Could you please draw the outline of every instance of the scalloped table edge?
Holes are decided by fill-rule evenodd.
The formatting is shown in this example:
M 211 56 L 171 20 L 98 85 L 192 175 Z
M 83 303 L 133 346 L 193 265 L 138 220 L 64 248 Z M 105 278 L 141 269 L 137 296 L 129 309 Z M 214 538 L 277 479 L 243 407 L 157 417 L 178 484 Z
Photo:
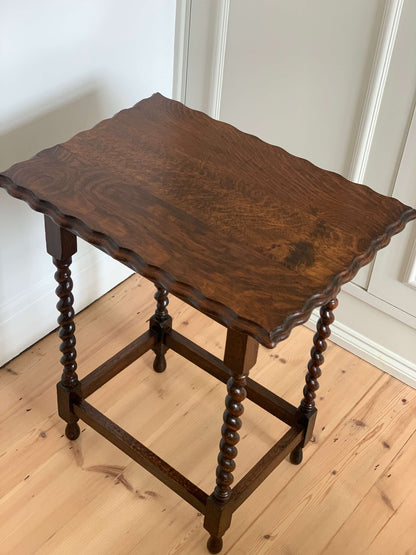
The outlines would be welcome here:
M 377 251 L 387 246 L 393 236 L 403 230 L 406 224 L 412 220 L 416 219 L 416 210 L 410 207 L 406 207 L 399 219 L 386 227 L 383 234 L 372 241 L 366 252 L 354 258 L 347 269 L 335 275 L 328 287 L 324 291 L 315 294 L 308 298 L 301 311 L 290 314 L 279 327 L 269 332 L 262 326 L 248 319 L 241 317 L 225 305 L 213 299 L 205 297 L 199 290 L 185 283 L 177 281 L 169 273 L 158 267 L 147 264 L 138 254 L 117 244 L 115 240 L 103 233 L 92 230 L 80 219 L 64 214 L 53 204 L 39 198 L 29 190 L 16 184 L 7 176 L 0 174 L 0 187 L 4 188 L 12 197 L 22 200 L 28 204 L 31 208 L 48 216 L 57 224 L 67 229 L 127 266 L 135 272 L 152 281 L 160 284 L 173 294 L 205 314 L 227 327 L 250 335 L 267 348 L 273 348 L 281 341 L 287 338 L 294 327 L 304 323 L 308 320 L 313 309 L 321 306 L 336 296 L 344 284 L 352 280 L 360 268 L 369 263 L 374 257 Z

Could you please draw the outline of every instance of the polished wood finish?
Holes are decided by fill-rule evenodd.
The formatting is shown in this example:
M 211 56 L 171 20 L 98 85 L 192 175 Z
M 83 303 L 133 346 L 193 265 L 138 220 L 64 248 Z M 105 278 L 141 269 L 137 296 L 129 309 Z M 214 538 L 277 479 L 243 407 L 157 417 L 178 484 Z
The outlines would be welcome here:
M 309 360 L 307 373 L 305 377 L 305 385 L 303 391 L 303 398 L 300 404 L 298 411 L 299 422 L 303 425 L 305 432 L 303 440 L 292 452 L 290 456 L 290 461 L 294 464 L 301 464 L 303 457 L 303 448 L 312 437 L 315 424 L 317 411 L 315 406 L 316 392 L 319 388 L 319 384 L 318 380 L 321 375 L 321 367 L 324 361 L 324 353 L 328 347 L 326 341 L 331 335 L 330 325 L 334 322 L 334 316 L 333 312 L 338 305 L 338 299 L 333 299 L 320 308 L 320 317 L 317 323 L 317 331 L 314 336 L 313 341 L 313 346 L 311 350 L 311 359 Z
M 58 387 L 58 408 L 60 416 L 67 422 L 66 435 L 71 440 L 77 439 L 80 433 L 78 419 L 84 421 L 205 515 L 204 526 L 210 535 L 206 546 L 211 553 L 219 553 L 223 545 L 222 537 L 230 525 L 233 513 L 289 453 L 296 453 L 299 446 L 303 446 L 310 427 L 307 419 L 299 420 L 299 410 L 252 380 L 248 384 L 248 372 L 256 364 L 259 344 L 254 338 L 235 330 L 228 329 L 223 362 L 172 329 L 172 319 L 168 312 L 168 291 L 158 284 L 155 296 L 156 310 L 150 321 L 150 329 L 99 366 L 80 381 L 76 373 L 75 326 L 73 319 L 72 281 L 70 275 L 71 254 L 76 250 L 75 237 L 68 231 L 59 227 L 46 216 L 45 225 L 48 253 L 57 254 L 63 259 L 52 258 L 58 270 L 55 276 L 59 284 L 57 291 L 60 300 L 58 304 L 62 358 L 64 372 Z M 166 369 L 165 354 L 170 347 L 221 380 L 227 382 L 227 392 L 216 475 L 216 486 L 210 496 L 139 441 L 86 401 L 85 398 L 95 392 L 150 349 L 157 354 L 152 367 L 159 373 Z M 251 399 L 293 427 L 287 432 L 233 489 L 235 462 L 242 423 L 240 418 L 244 411 L 242 403 L 247 395 L 247 386 Z
M 54 258 L 59 260 L 64 259 L 68 259 L 74 255 L 77 251 L 77 237 L 69 231 L 57 225 L 50 217 L 45 215 L 44 219 L 46 246 L 47 252 Z
M 80 433 L 78 422 L 80 418 L 205 515 L 204 526 L 210 535 L 206 546 L 211 553 L 219 553 L 223 545 L 222 536 L 230 526 L 233 513 L 283 459 L 304 440 L 307 430 L 299 421 L 296 408 L 252 380 L 248 383 L 248 372 L 256 364 L 259 344 L 254 338 L 235 330 L 228 329 L 223 362 L 172 329 L 172 319 L 167 309 L 169 303 L 167 290 L 158 284 L 155 296 L 156 310 L 150 321 L 150 329 L 79 381 L 76 373 L 75 328 L 73 320 L 73 307 L 72 284 L 69 267 L 71 260 L 70 254 L 76 247 L 71 233 L 57 226 L 46 217 L 46 234 L 49 253 L 68 257 L 61 260 L 53 259 L 58 268 L 56 278 L 60 284 L 57 290 L 59 298 L 61 349 L 63 356 L 64 373 L 58 387 L 58 400 L 59 414 L 67 421 L 66 434 L 70 440 L 77 439 Z M 86 401 L 85 398 L 95 392 L 150 349 L 157 355 L 152 367 L 159 373 L 166 369 L 165 353 L 170 347 L 221 380 L 227 382 L 227 392 L 216 475 L 216 486 L 210 496 L 139 441 Z M 291 428 L 233 489 L 235 462 L 242 423 L 240 418 L 244 411 L 242 403 L 247 395 L 248 386 L 251 399 L 263 406 L 272 414 L 291 424 Z
M 236 444 L 239 440 L 238 430 L 241 425 L 242 403 L 242 396 L 232 402 L 231 395 L 227 396 L 222 433 L 223 437 L 220 443 L 217 472 L 217 485 L 213 494 L 207 499 L 204 526 L 211 533 L 207 543 L 208 550 L 212 553 L 219 553 L 223 545 L 222 536 L 230 526 L 232 514 L 241 504 L 294 448 L 303 442 L 305 430 L 298 422 L 298 409 L 266 388 L 249 378 L 243 377 L 244 391 L 240 391 L 259 406 L 292 427 L 231 491 L 230 486 L 233 480 L 232 472 L 235 468 L 234 459 L 237 454 Z M 257 347 L 252 344 L 249 337 L 245 340 L 228 331 L 224 358 L 224 362 L 173 330 L 167 335 L 167 345 L 175 351 L 203 369 L 216 378 L 227 383 L 229 391 L 235 393 L 233 378 L 229 378 L 233 371 L 225 365 L 225 359 L 230 364 L 235 364 L 238 369 L 237 360 L 247 372 L 257 359 Z M 240 347 L 233 351 L 233 338 Z
M 234 460 L 238 452 L 236 446 L 240 440 L 239 431 L 242 425 L 240 418 L 244 412 L 244 408 L 242 403 L 246 397 L 246 376 L 242 375 L 237 377 L 231 377 L 227 383 L 227 390 L 228 394 L 225 403 L 226 409 L 223 416 L 224 423 L 221 430 L 220 452 L 218 458 L 218 464 L 216 474 L 216 484 L 213 495 L 218 502 L 225 502 L 231 497 L 231 485 L 234 481 L 233 472 L 235 469 L 235 464 Z
M 244 373 L 248 373 L 251 368 L 256 364 L 259 344 L 253 338 L 247 335 L 231 329 L 228 329 L 224 355 L 224 364 L 233 371 L 239 374 Z
M 70 268 L 72 261 L 72 256 L 77 250 L 77 243 L 76 236 L 55 224 L 49 217 L 45 215 L 45 230 L 47 251 L 52 257 L 53 262 L 57 269 L 54 276 L 58 284 L 56 291 L 59 300 L 56 306 L 60 314 L 58 318 L 59 334 L 61 341 L 60 350 L 62 354 L 60 361 L 63 367 L 62 379 L 57 385 L 58 409 L 59 415 L 67 422 L 65 433 L 69 439 L 74 440 L 79 437 L 80 431 L 77 418 L 72 409 L 72 403 L 80 394 L 80 384 L 77 373 L 75 328 L 73 304 L 74 300 L 72 292 L 73 285 Z
M 56 273 L 63 373 L 58 389 L 59 414 L 67 423 L 66 436 L 75 440 L 80 433 L 78 418 L 84 421 L 200 511 L 210 537 L 206 546 L 213 554 L 222 550 L 222 536 L 229 527 L 233 513 L 288 454 L 292 463 L 300 463 L 304 445 L 311 439 L 316 417 L 315 397 L 338 290 L 412 219 L 416 219 L 416 210 L 327 171 L 173 101 L 156 94 L 59 146 L 43 151 L 29 161 L 20 163 L 0 175 L 0 186 L 45 214 L 47 248 L 57 268 Z M 228 384 L 214 491 L 208 494 L 84 399 L 93 393 L 151 348 L 155 354 L 153 369 L 160 374 L 166 370 L 166 351 L 171 348 Z M 149 330 L 79 381 L 77 373 L 72 287 L 70 264 L 76 245 L 77 234 L 156 283 L 156 312 L 150 319 Z M 323 305 L 306 378 L 303 401 L 297 408 L 248 378 L 248 372 L 256 362 L 259 342 L 270 348 L 288 336 L 293 327 L 307 320 L 313 308 Z M 244 398 L 248 397 L 289 425 L 289 429 L 232 489 Z M 228 328 L 223 362 L 172 330 L 172 319 L 168 312 L 168 292 L 175 295 Z
M 210 534 L 207 544 L 208 551 L 212 553 L 220 553 L 223 544 L 222 537 L 231 524 L 231 517 L 234 509 L 230 502 L 233 495 L 231 487 L 234 480 L 233 473 L 236 467 L 235 459 L 238 453 L 237 446 L 240 440 L 239 431 L 242 425 L 241 417 L 244 411 L 243 402 L 247 395 L 247 375 L 249 371 L 256 363 L 259 344 L 246 334 L 228 329 L 224 354 L 224 363 L 229 369 L 231 376 L 227 382 L 227 395 L 225 401 L 225 410 L 223 416 L 223 425 L 221 429 L 220 451 L 217 459 L 218 465 L 216 471 L 216 485 L 212 494 L 207 500 L 204 526 Z
M 62 341 L 60 346 L 60 350 L 62 354 L 60 361 L 63 367 L 61 382 L 64 387 L 73 388 L 79 383 L 77 373 L 76 353 L 75 344 L 76 346 L 73 302 L 74 302 L 72 291 L 73 285 L 70 268 L 72 259 L 70 258 L 60 260 L 53 257 L 53 262 L 57 269 L 54 276 L 58 284 L 56 291 L 59 300 L 57 304 L 57 308 L 60 313 L 58 318 L 59 330 L 59 336 Z
M 165 355 L 167 350 L 166 341 L 166 336 L 172 328 L 172 319 L 169 315 L 167 307 L 169 303 L 168 292 L 164 287 L 158 286 L 154 297 L 157 303 L 155 313 L 150 320 L 150 329 L 156 334 L 158 339 L 153 349 L 156 355 L 153 365 L 154 370 L 159 373 L 163 372 L 166 368 L 166 362 Z
M 326 340 L 329 338 L 331 333 L 330 326 L 334 321 L 334 316 L 333 312 L 338 305 L 338 299 L 333 299 L 320 309 L 320 317 L 317 323 L 317 331 L 313 339 L 313 346 L 311 350 L 311 358 L 308 364 L 308 371 L 305 378 L 306 383 L 303 392 L 304 396 L 300 405 L 300 410 L 303 414 L 308 415 L 314 412 L 315 406 L 316 392 L 319 387 L 318 379 L 321 375 L 320 367 L 324 361 L 324 353 L 327 348 L 327 344 Z
M 416 217 L 415 210 L 333 173 L 321 169 L 276 147 L 157 94 L 61 144 L 40 153 L 31 160 L 17 164 L 0 175 L 0 184 L 11 194 L 28 202 L 34 209 L 47 214 L 59 225 L 70 230 L 228 327 L 252 336 L 269 348 L 288 335 L 294 326 L 307 320 L 312 310 L 335 297 L 341 285 L 352 279 L 360 267 L 371 261 L 377 250 L 387 245 L 392 235 L 402 230 L 406 222 Z
M 258 343 L 250 337 L 237 331 L 228 329 L 224 355 L 224 364 L 230 369 L 231 375 L 227 382 L 227 395 L 225 401 L 225 410 L 223 416 L 223 425 L 221 431 L 220 451 L 218 457 L 218 464 L 216 472 L 216 485 L 212 495 L 216 502 L 222 504 L 228 501 L 231 495 L 231 485 L 234 480 L 233 474 L 236 465 L 235 461 L 238 451 L 236 446 L 240 440 L 239 431 L 242 425 L 241 418 L 244 411 L 243 402 L 247 395 L 246 391 L 248 372 L 255 364 L 257 359 Z M 217 541 L 211 540 L 209 545 L 219 545 Z

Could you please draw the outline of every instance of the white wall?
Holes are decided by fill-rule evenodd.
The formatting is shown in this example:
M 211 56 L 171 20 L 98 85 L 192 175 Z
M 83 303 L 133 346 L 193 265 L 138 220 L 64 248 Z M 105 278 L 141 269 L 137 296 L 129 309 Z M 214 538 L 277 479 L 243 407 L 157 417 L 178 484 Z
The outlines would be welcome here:
M 171 97 L 174 44 L 175 0 L 74 0 L 67 2 L 52 0 L 3 0 L 1 5 L 0 64 L 0 171 L 19 161 L 30 157 L 41 149 L 68 139 L 74 134 L 158 91 Z M 52 262 L 44 250 L 43 217 L 0 189 L 0 366 L 57 326 Z M 102 253 L 79 240 L 79 252 L 74 258 L 73 271 L 75 286 L 76 310 L 81 309 L 132 273 Z
M 342 173 L 354 180 L 361 181 L 382 193 L 394 196 L 406 204 L 415 205 L 416 89 L 416 67 L 414 63 L 416 4 L 415 0 L 316 0 L 312 3 L 308 0 L 178 0 L 177 39 L 175 70 L 175 95 L 191 107 L 199 109 L 325 167 Z M 378 255 L 374 264 L 363 268 L 352 282 L 343 287 L 331 339 L 416 388 L 416 355 L 413 347 L 416 341 L 416 221 Z M 409 262 L 412 269 L 410 281 L 404 271 Z
M 231 3 L 228 26 L 221 108 L 221 118 L 246 129 L 250 132 L 322 167 L 344 174 L 348 172 L 353 144 L 351 140 L 356 130 L 366 89 L 367 76 L 384 6 L 379 0 L 351 0 L 347 2 L 328 0 L 278 2 L 241 0 L 237 3 Z

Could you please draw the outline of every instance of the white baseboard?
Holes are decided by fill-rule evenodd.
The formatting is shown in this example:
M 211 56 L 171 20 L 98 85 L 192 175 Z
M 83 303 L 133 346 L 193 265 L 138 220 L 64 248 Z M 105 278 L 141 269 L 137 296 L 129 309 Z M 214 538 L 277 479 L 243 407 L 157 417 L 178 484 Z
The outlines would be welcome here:
M 410 386 L 416 389 L 416 365 L 412 362 L 404 358 L 351 328 L 339 322 L 335 321 L 331 328 L 332 331 L 330 340 L 349 351 Z M 319 315 L 318 311 L 314 311 L 306 326 L 311 329 L 315 329 Z
M 50 274 L 36 283 L 30 283 L 30 286 L 11 299 L 0 304 L 0 367 L 38 341 L 57 327 L 56 297 L 54 292 L 56 284 L 53 278 L 54 269 L 51 262 Z M 131 270 L 97 250 L 87 246 L 80 255 L 75 255 L 71 269 L 74 279 L 75 312 L 79 312 L 132 274 Z

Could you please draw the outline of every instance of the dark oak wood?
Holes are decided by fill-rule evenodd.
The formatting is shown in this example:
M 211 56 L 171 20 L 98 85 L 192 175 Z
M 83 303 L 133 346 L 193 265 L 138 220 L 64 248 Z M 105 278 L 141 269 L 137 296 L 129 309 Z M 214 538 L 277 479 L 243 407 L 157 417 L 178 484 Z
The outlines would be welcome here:
M 224 355 L 224 362 L 227 367 L 240 373 L 247 373 L 256 364 L 259 344 L 252 337 L 232 329 L 228 329 Z
M 314 336 L 313 341 L 313 346 L 311 350 L 311 358 L 308 364 L 308 371 L 305 379 L 306 383 L 303 392 L 304 396 L 300 405 L 300 411 L 304 414 L 308 414 L 313 412 L 315 408 L 316 391 L 319 387 L 318 379 L 321 375 L 320 367 L 324 361 L 324 357 L 323 353 L 326 351 L 327 347 L 326 339 L 329 339 L 331 333 L 330 326 L 334 321 L 334 316 L 333 311 L 338 305 L 338 299 L 333 299 L 320 309 L 320 317 L 317 323 L 317 331 Z
M 220 552 L 221 551 L 223 546 L 223 539 L 215 536 L 210 536 L 208 540 L 207 541 L 207 548 L 210 553 L 216 554 Z
M 326 338 L 327 340 L 331 333 L 330 326 L 334 321 L 334 316 L 333 312 L 338 305 L 338 301 L 336 297 L 320 308 L 320 317 L 317 323 L 317 331 L 314 336 L 313 341 L 313 346 L 311 350 L 311 358 L 308 364 L 308 370 L 305 379 L 305 385 L 303 391 L 303 397 L 298 410 L 299 423 L 303 425 L 305 432 L 303 442 L 296 447 L 292 452 L 290 456 L 290 461 L 296 465 L 301 463 L 303 456 L 302 450 L 305 444 L 311 439 L 316 419 L 317 412 L 315 404 L 316 392 L 319 387 L 318 379 L 321 375 L 320 367 L 324 361 L 324 353 L 327 348 Z
M 293 450 L 290 454 L 290 462 L 295 465 L 299 465 L 302 462 L 303 458 L 303 445 L 299 444 Z
M 58 413 L 67 423 L 65 431 L 66 435 L 69 439 L 74 440 L 79 436 L 80 430 L 77 422 L 78 418 L 74 414 L 72 410 L 72 404 L 75 398 L 80 395 L 80 384 L 77 373 L 75 328 L 74 317 L 72 289 L 73 285 L 69 268 L 72 260 L 70 257 L 65 259 L 59 260 L 53 257 L 53 262 L 57 268 L 54 276 L 58 284 L 56 291 L 59 300 L 56 306 L 60 314 L 58 318 L 59 330 L 59 336 L 61 340 L 60 349 L 62 356 L 60 360 L 63 367 L 63 371 L 60 382 L 57 385 Z
M 342 284 L 346 283 L 410 220 L 416 217 L 415 210 L 333 173 L 321 169 L 276 147 L 157 94 L 78 135 L 67 142 L 42 152 L 30 160 L 15 165 L 0 175 L 0 183 L 10 194 L 27 202 L 36 210 L 48 214 L 57 224 L 72 231 L 230 328 L 249 334 L 269 348 L 285 338 L 293 327 L 307 320 L 312 310 L 333 298 Z
M 66 259 L 72 257 L 77 251 L 77 236 L 56 224 L 50 217 L 45 215 L 44 217 L 45 233 L 47 251 L 53 258 L 60 259 Z
M 234 330 L 228 330 L 225 349 L 224 362 L 231 372 L 231 376 L 227 382 L 227 395 L 225 401 L 226 408 L 223 417 L 224 423 L 221 430 L 220 452 L 218 456 L 218 464 L 216 474 L 216 486 L 212 495 L 216 501 L 223 503 L 229 500 L 231 493 L 231 485 L 234 479 L 232 474 L 235 469 L 235 464 L 234 460 L 238 452 L 236 446 L 240 439 L 238 431 L 243 426 L 240 418 L 244 411 L 242 403 L 246 397 L 247 393 L 246 389 L 248 372 L 254 365 L 257 359 L 258 343 L 248 336 Z
M 154 297 L 157 303 L 155 313 L 150 320 L 150 329 L 157 334 L 158 339 L 153 349 L 156 355 L 154 360 L 153 367 L 154 370 L 159 373 L 163 372 L 166 368 L 166 362 L 165 355 L 168 348 L 167 347 L 165 341 L 166 336 L 172 327 L 172 319 L 169 315 L 167 307 L 169 303 L 168 292 L 164 287 L 158 286 Z
M 53 262 L 57 269 L 54 276 L 58 284 L 56 291 L 59 300 L 56 306 L 59 312 L 58 322 L 59 328 L 59 336 L 61 340 L 60 349 L 62 356 L 60 360 L 63 368 L 61 379 L 57 386 L 58 410 L 59 414 L 67 423 L 65 431 L 67 437 L 72 440 L 76 440 L 81 432 L 77 423 L 78 419 L 73 412 L 72 407 L 73 401 L 81 395 L 80 383 L 77 374 L 75 326 L 73 305 L 74 301 L 72 292 L 73 286 L 70 268 L 72 256 L 77 250 L 77 238 L 69 231 L 60 227 L 49 217 L 45 215 L 45 230 L 47 251 L 52 257 Z
M 284 435 L 256 464 L 233 488 L 226 504 L 219 505 L 212 495 L 207 500 L 204 527 L 210 532 L 210 536 L 207 542 L 207 548 L 210 553 L 218 553 L 222 550 L 223 542 L 222 537 L 231 524 L 231 518 L 233 513 L 255 490 L 267 477 L 303 439 L 304 435 L 304 431 L 302 427 L 298 426 L 290 429 Z
M 228 329 L 224 357 L 224 363 L 232 375 L 227 382 L 227 395 L 225 401 L 225 410 L 223 416 L 223 424 L 221 431 L 220 449 L 217 461 L 218 465 L 216 471 L 216 484 L 213 492 L 207 500 L 204 526 L 211 535 L 207 543 L 208 550 L 213 553 L 219 552 L 222 547 L 222 536 L 230 525 L 233 509 L 230 503 L 232 496 L 231 486 L 234 480 L 233 472 L 236 466 L 235 461 L 238 451 L 236 446 L 240 440 L 239 431 L 242 425 L 241 417 L 244 411 L 243 402 L 247 395 L 247 374 L 257 360 L 258 343 L 246 334 Z
M 246 377 L 243 375 L 236 377 L 231 377 L 227 383 L 226 409 L 223 416 L 224 423 L 221 430 L 220 452 L 218 456 L 218 464 L 216 474 L 216 485 L 213 494 L 217 501 L 221 502 L 225 502 L 231 497 L 231 485 L 234 479 L 233 472 L 236 466 L 234 460 L 238 452 L 236 446 L 240 440 L 239 431 L 242 425 L 240 417 L 244 413 L 244 408 L 242 402 L 246 397 Z
M 78 418 L 82 419 L 205 515 L 204 526 L 210 535 L 207 546 L 211 553 L 219 553 L 234 511 L 288 454 L 292 463 L 301 463 L 303 446 L 310 440 L 316 417 L 315 397 L 339 288 L 348 281 L 416 215 L 414 209 L 323 169 L 181 104 L 157 94 L 61 144 L 50 148 L 0 174 L 0 186 L 44 215 L 47 247 L 57 268 L 56 274 L 63 373 L 57 388 L 59 414 L 67 423 L 66 434 L 71 440 L 79 436 Z M 171 348 L 228 385 L 214 490 L 209 496 L 159 457 L 84 400 L 88 396 L 149 349 L 155 351 L 154 370 L 162 373 L 166 367 L 165 352 Z M 149 323 L 150 329 L 79 382 L 77 374 L 74 315 L 70 264 L 76 249 L 76 234 L 157 284 L 156 310 Z M 297 408 L 248 378 L 249 369 L 256 363 L 258 343 L 270 348 L 288 336 L 292 328 L 308 319 L 312 309 L 322 305 L 301 403 Z M 245 396 L 291 426 L 288 431 L 236 485 L 232 487 Z M 168 293 L 173 293 L 228 328 L 223 362 L 174 331 L 168 307 Z
M 74 315 L 73 304 L 74 300 L 72 292 L 73 284 L 71 277 L 70 265 L 72 261 L 71 257 L 60 260 L 53 257 L 53 262 L 57 269 L 54 276 L 58 284 L 56 291 L 59 300 L 57 304 L 57 308 L 60 313 L 58 318 L 59 330 L 59 336 L 62 341 L 60 346 L 60 350 L 62 354 L 60 361 L 63 367 L 63 372 L 61 382 L 64 387 L 70 388 L 74 388 L 78 383 L 76 356 L 76 345 Z

